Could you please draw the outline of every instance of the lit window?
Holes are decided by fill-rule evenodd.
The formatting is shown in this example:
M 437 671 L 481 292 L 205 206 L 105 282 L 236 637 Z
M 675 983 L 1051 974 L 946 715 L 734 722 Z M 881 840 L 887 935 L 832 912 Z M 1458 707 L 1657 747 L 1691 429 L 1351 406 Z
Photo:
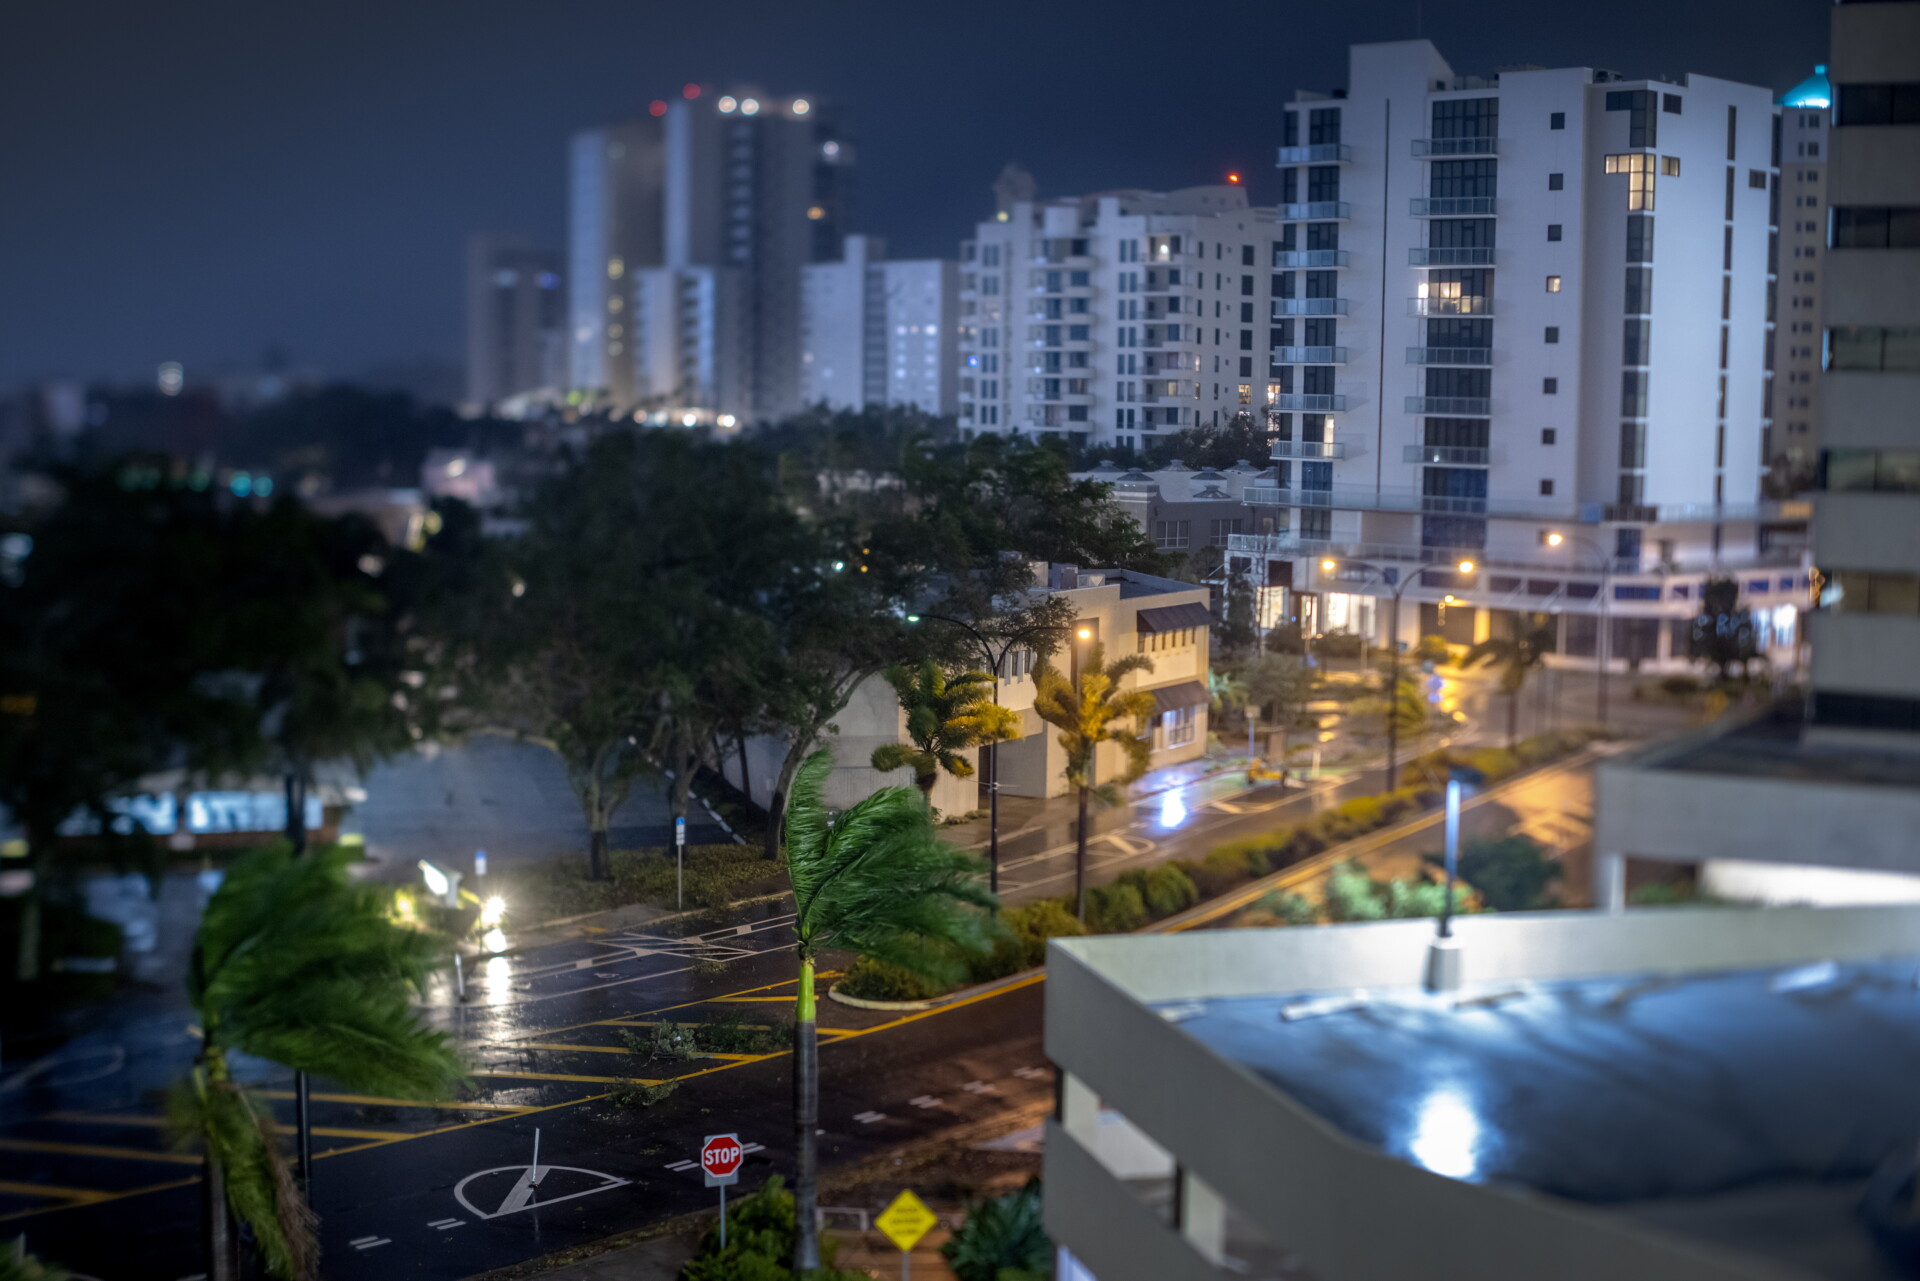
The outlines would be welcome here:
M 1557 275 L 1551 275 L 1546 277 L 1546 291 L 1550 293 L 1557 293 L 1561 291 L 1562 281 L 1562 277 Z
M 1654 209 L 1655 157 L 1642 153 L 1607 154 L 1604 159 L 1605 172 L 1609 174 L 1626 174 L 1629 178 L 1629 211 L 1650 211 Z
M 611 312 L 617 313 L 623 310 L 624 302 L 623 298 L 617 294 L 607 299 L 607 309 Z
M 820 220 L 825 218 L 826 214 L 824 207 L 817 205 L 813 205 L 808 208 L 807 213 L 808 220 Z
M 607 273 L 610 279 L 620 279 L 624 274 L 624 262 L 622 258 L 616 256 L 608 260 Z

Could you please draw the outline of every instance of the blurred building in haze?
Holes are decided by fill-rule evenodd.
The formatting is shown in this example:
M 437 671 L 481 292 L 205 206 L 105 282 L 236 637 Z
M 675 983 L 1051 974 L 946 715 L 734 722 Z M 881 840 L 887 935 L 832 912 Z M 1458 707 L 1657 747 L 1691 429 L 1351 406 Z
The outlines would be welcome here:
M 958 347 L 958 263 L 948 260 L 886 261 L 884 242 L 873 236 L 848 236 L 840 261 L 810 264 L 803 269 L 801 330 L 801 401 L 807 405 L 824 404 L 836 410 L 905 405 L 929 414 L 952 415 L 957 407 Z
M 478 414 L 499 402 L 538 388 L 558 386 L 564 382 L 566 317 L 560 255 L 509 236 L 482 234 L 470 238 L 467 255 L 467 295 L 465 409 Z

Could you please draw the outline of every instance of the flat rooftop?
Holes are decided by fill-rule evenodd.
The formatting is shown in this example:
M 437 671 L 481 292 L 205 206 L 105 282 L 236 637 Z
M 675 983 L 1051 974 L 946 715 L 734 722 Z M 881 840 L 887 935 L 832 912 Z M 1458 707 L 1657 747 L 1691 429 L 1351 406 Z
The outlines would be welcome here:
M 1904 752 L 1836 743 L 1811 744 L 1805 741 L 1803 719 L 1799 707 L 1782 705 L 1753 720 L 1661 745 L 1621 758 L 1622 764 L 1639 768 L 1726 775 L 1739 775 L 1808 783 L 1851 783 L 1920 789 L 1920 751 Z
M 1455 999 L 1406 988 L 1151 1001 L 1152 1008 L 1214 1052 L 1245 1067 L 1356 1140 L 1449 1178 L 1547 1193 L 1660 1230 L 1843 1281 L 1893 1281 L 1903 1274 L 1881 1259 L 1857 1215 L 1864 1180 L 1883 1158 L 1920 1136 L 1920 954 L 1875 961 L 1669 975 L 1633 974 L 1470 989 Z

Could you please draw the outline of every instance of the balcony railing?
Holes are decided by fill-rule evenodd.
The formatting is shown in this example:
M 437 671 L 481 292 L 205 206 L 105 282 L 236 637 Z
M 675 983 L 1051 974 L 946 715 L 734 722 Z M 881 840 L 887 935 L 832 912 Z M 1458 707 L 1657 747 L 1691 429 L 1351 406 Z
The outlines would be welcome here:
M 1307 347 L 1279 347 L 1272 349 L 1272 362 L 1285 364 L 1320 364 L 1343 365 L 1347 363 L 1347 348 L 1339 346 L 1311 346 Z
M 1272 299 L 1272 315 L 1276 317 L 1301 315 L 1318 316 L 1347 314 L 1348 305 L 1346 299 L 1328 298 Z
M 1403 449 L 1403 461 L 1407 463 L 1422 464 L 1484 466 L 1489 464 L 1490 450 L 1486 447 L 1411 445 Z
M 1411 314 L 1422 316 L 1493 316 L 1492 298 L 1485 296 L 1465 296 L 1461 297 L 1431 297 L 1411 299 Z
M 1248 486 L 1243 492 L 1245 502 L 1252 505 L 1313 507 L 1345 510 L 1486 516 L 1491 519 L 1514 519 L 1571 521 L 1579 517 L 1581 510 L 1575 503 L 1553 499 L 1473 497 L 1423 494 L 1409 489 L 1361 488 L 1303 489 L 1295 487 Z
M 1345 250 L 1315 250 L 1275 251 L 1273 265 L 1277 268 L 1311 268 L 1344 267 L 1349 266 L 1349 255 Z
M 1407 412 L 1419 414 L 1485 416 L 1490 416 L 1490 397 L 1461 397 L 1419 396 L 1406 396 L 1405 405 Z
M 1287 220 L 1344 220 L 1350 217 L 1350 205 L 1342 200 L 1283 204 L 1278 206 L 1278 217 Z
M 1406 351 L 1406 360 L 1408 364 L 1464 366 L 1490 366 L 1493 351 L 1489 348 L 1469 347 L 1408 347 Z
M 1347 457 L 1346 441 L 1306 441 L 1278 440 L 1271 443 L 1269 457 L 1274 460 L 1304 460 L 1343 459 Z
M 1347 399 L 1344 395 L 1326 394 L 1304 394 L 1282 393 L 1274 398 L 1271 407 L 1277 410 L 1303 412 L 1338 412 L 1347 409 Z
M 1494 249 L 1489 246 L 1458 246 L 1454 247 L 1414 247 L 1409 250 L 1409 265 L 1436 267 L 1469 266 L 1488 266 L 1494 263 Z
M 1426 198 L 1416 197 L 1410 199 L 1410 213 L 1417 217 L 1476 215 L 1491 215 L 1495 213 L 1495 197 L 1476 197 Z
M 1435 158 L 1491 156 L 1498 154 L 1497 138 L 1492 137 L 1463 137 L 1459 138 L 1433 138 L 1412 140 L 1412 153 L 1415 157 Z
M 1343 162 L 1351 160 L 1351 148 L 1343 144 L 1318 144 L 1303 146 L 1279 147 L 1276 163 L 1281 166 L 1316 163 Z

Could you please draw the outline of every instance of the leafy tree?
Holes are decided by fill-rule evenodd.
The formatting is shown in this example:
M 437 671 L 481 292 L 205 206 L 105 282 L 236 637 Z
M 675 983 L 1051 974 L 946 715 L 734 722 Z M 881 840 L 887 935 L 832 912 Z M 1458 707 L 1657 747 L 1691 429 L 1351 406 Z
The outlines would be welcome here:
M 1531 672 L 1544 665 L 1545 657 L 1554 651 L 1557 637 L 1552 617 L 1542 612 L 1513 616 L 1511 634 L 1507 637 L 1490 637 L 1473 645 L 1460 665 L 1463 669 L 1489 664 L 1499 667 L 1499 688 L 1507 699 L 1507 744 L 1510 749 L 1517 743 L 1517 710 L 1519 697 Z
M 1220 664 L 1210 665 L 1207 678 L 1211 709 L 1216 715 L 1227 711 L 1244 709 L 1249 701 L 1249 693 L 1245 680 L 1230 667 Z
M 1255 618 L 1255 592 L 1247 574 L 1229 574 L 1225 592 L 1225 608 L 1222 618 L 1215 624 L 1215 635 L 1221 649 L 1230 653 L 1253 650 L 1257 645 L 1258 639 Z
M 63 1268 L 46 1262 L 24 1251 L 24 1238 L 19 1238 L 11 1245 L 0 1245 L 0 1281 L 71 1281 L 72 1274 Z
M 169 1096 L 170 1120 L 182 1146 L 198 1146 L 206 1157 L 209 1276 L 218 1281 L 237 1276 L 229 1214 L 246 1223 L 270 1274 L 299 1281 L 318 1275 L 312 1213 L 301 1198 L 276 1139 L 270 1110 L 234 1080 L 229 1056 L 237 1052 L 326 1077 L 351 1090 L 405 1098 L 441 1099 L 465 1078 L 446 1035 L 426 1029 L 410 1000 L 446 953 L 446 939 L 394 923 L 385 891 L 349 879 L 350 853 L 336 848 L 299 858 L 282 845 L 257 851 L 234 866 L 207 905 L 194 945 L 187 986 L 202 1036 L 202 1051 L 192 1072 Z
M 996 1198 L 972 1203 L 967 1208 L 964 1223 L 940 1250 L 961 1281 L 1003 1281 L 1009 1271 L 1044 1276 L 1050 1269 L 1053 1248 L 1042 1221 L 1040 1183 L 1031 1179 L 1024 1187 Z
M 1150 740 L 1141 734 L 1142 725 L 1157 707 L 1152 693 L 1141 689 L 1122 691 L 1118 685 L 1131 672 L 1152 670 L 1152 662 L 1143 654 L 1126 655 L 1108 664 L 1103 645 L 1092 643 L 1074 681 L 1045 661 L 1035 671 L 1034 710 L 1041 718 L 1059 729 L 1058 741 L 1066 754 L 1065 777 L 1078 793 L 1078 821 L 1076 826 L 1075 915 L 1085 921 L 1085 878 L 1089 798 L 1096 795 L 1109 802 L 1118 802 L 1121 784 L 1132 782 L 1146 772 L 1151 752 Z M 1097 784 L 1094 777 L 1098 745 L 1109 740 L 1120 744 L 1125 760 L 1120 776 Z
M 1547 891 L 1563 874 L 1562 864 L 1548 858 L 1540 844 L 1526 837 L 1517 835 L 1469 843 L 1460 856 L 1458 874 L 1477 888 L 1487 906 L 1497 911 L 1525 911 L 1543 906 Z
M 1243 670 L 1249 704 L 1259 708 L 1263 720 L 1269 724 L 1277 724 L 1281 733 L 1281 759 L 1285 762 L 1290 751 L 1290 732 L 1305 722 L 1305 705 L 1311 698 L 1314 682 L 1313 672 L 1302 659 L 1289 654 L 1268 652 L 1251 656 Z
M 987 910 L 995 905 L 982 883 L 984 865 L 940 841 L 925 802 L 911 787 L 885 787 L 830 819 L 823 794 L 834 760 L 825 749 L 810 755 L 795 778 L 787 815 L 787 865 L 795 901 L 794 935 L 799 974 L 795 1012 L 796 1227 L 793 1266 L 796 1271 L 820 1266 L 817 1202 L 818 1055 L 814 977 L 816 960 L 822 950 L 832 946 L 931 978 L 954 982 L 965 975 L 967 955 L 985 950 L 989 937 Z
M 1164 466 L 1176 459 L 1191 467 L 1224 469 L 1244 460 L 1264 465 L 1273 435 L 1262 415 L 1251 411 L 1240 411 L 1223 424 L 1189 426 L 1171 434 L 1156 436 L 1146 455 L 1145 464 L 1150 467 Z
M 1427 728 L 1430 716 L 1429 707 L 1418 681 L 1417 672 L 1409 672 L 1403 667 L 1400 673 L 1397 693 L 1390 703 L 1384 688 L 1389 678 L 1383 673 L 1381 693 L 1354 700 L 1349 706 L 1348 715 L 1368 732 L 1384 735 L 1387 731 L 1387 719 L 1390 705 L 1397 722 L 1397 737 L 1403 742 L 1419 735 Z
M 918 667 L 896 666 L 884 673 L 906 713 L 907 743 L 884 744 L 874 750 L 871 760 L 873 768 L 882 772 L 911 767 L 916 787 L 929 798 L 941 768 L 957 779 L 971 777 L 975 769 L 962 753 L 971 748 L 1019 737 L 1020 721 L 1018 714 L 993 702 L 993 679 L 988 673 L 973 670 L 950 677 L 935 660 L 925 659 Z
M 1702 587 L 1700 612 L 1693 621 L 1690 637 L 1690 655 L 1694 660 L 1713 665 L 1721 682 L 1729 681 L 1732 667 L 1738 666 L 1744 676 L 1748 664 L 1760 654 L 1751 609 L 1739 605 L 1739 582 L 1732 578 L 1714 578 L 1706 581 Z

